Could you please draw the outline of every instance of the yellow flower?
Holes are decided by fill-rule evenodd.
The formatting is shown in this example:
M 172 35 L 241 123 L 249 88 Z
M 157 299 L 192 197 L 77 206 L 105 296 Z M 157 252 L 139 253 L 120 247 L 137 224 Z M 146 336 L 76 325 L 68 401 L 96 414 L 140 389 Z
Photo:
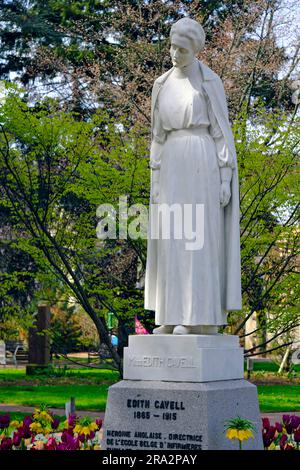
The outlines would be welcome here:
M 43 420 L 44 418 L 44 420 L 49 422 L 50 424 L 53 420 L 53 417 L 48 413 L 46 411 L 42 411 L 40 415 Z
M 36 408 L 33 415 L 33 418 L 38 420 L 40 416 L 41 410 L 37 408 Z
M 226 433 L 226 437 L 229 439 L 238 439 L 238 431 L 235 429 L 228 429 Z
M 46 411 L 44 410 L 42 411 L 38 409 L 36 409 L 34 414 L 33 416 L 35 420 L 43 420 L 50 423 L 53 421 L 53 417 Z
M 79 433 L 80 435 L 82 427 L 82 426 L 78 424 L 74 427 L 74 430 L 72 430 L 76 433 Z
M 81 434 L 88 435 L 90 434 L 90 431 L 89 426 L 82 426 L 81 429 Z
M 77 424 L 74 429 L 74 432 L 80 434 L 88 435 L 93 431 L 97 430 L 98 428 L 97 424 L 95 423 L 89 423 L 91 424 L 80 425 L 82 424 Z
M 21 421 L 13 420 L 12 422 L 11 420 L 10 426 L 14 427 L 15 428 L 19 428 L 23 426 L 23 423 Z
M 250 438 L 254 438 L 252 431 L 248 430 L 239 430 L 238 433 L 238 438 L 240 441 L 247 440 Z
M 92 449 L 97 450 L 101 450 L 101 449 L 100 445 L 94 445 L 94 448 Z
M 240 441 L 248 440 L 250 438 L 254 438 L 252 431 L 248 430 L 229 429 L 228 429 L 226 433 L 226 437 L 229 439 L 237 439 Z
M 43 432 L 43 428 L 41 424 L 42 423 L 36 422 L 34 422 L 30 424 L 30 427 L 29 425 L 31 431 L 36 433 L 39 434 L 37 433 L 41 433 Z

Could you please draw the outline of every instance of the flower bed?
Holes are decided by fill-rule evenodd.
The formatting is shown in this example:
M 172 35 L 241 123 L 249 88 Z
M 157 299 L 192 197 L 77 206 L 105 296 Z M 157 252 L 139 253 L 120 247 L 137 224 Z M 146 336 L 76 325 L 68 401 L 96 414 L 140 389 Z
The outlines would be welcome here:
M 101 450 L 100 446 L 102 435 L 102 420 L 91 421 L 89 418 L 79 419 L 76 415 L 72 415 L 62 423 L 45 407 L 41 407 L 36 409 L 32 416 L 27 416 L 21 421 L 11 421 L 10 415 L 0 415 L 0 450 Z M 300 450 L 300 417 L 293 415 L 283 415 L 280 423 L 276 422 L 274 426 L 270 424 L 269 418 L 262 418 L 262 435 L 265 450 L 282 450 L 287 451 L 296 450 Z M 228 422 L 226 427 L 227 431 L 227 437 L 230 439 L 238 439 L 241 445 L 243 440 L 247 440 L 253 437 L 253 427 L 249 427 L 246 421 L 240 418 L 236 418 Z
M 88 417 L 80 420 L 74 415 L 70 416 L 64 423 L 60 423 L 46 407 L 42 407 L 35 410 L 32 416 L 27 416 L 21 421 L 11 421 L 9 415 L 4 415 L 0 416 L 0 450 L 100 450 L 102 420 L 97 420 L 93 423 Z
M 263 428 L 262 433 L 264 446 L 265 450 L 282 450 L 287 451 L 296 450 L 300 450 L 300 417 L 293 415 L 283 415 L 281 423 L 276 422 L 274 426 L 270 424 L 269 418 L 263 418 Z

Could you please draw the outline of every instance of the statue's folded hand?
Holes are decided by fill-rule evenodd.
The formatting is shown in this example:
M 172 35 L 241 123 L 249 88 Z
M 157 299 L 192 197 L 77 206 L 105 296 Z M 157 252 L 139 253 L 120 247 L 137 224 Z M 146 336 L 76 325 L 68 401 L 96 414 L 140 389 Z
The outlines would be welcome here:
M 230 182 L 226 181 L 224 181 L 221 183 L 220 192 L 220 201 L 221 207 L 223 207 L 227 206 L 230 200 L 231 196 Z
M 152 187 L 152 204 L 157 204 L 159 201 L 159 183 L 157 182 L 153 182 Z

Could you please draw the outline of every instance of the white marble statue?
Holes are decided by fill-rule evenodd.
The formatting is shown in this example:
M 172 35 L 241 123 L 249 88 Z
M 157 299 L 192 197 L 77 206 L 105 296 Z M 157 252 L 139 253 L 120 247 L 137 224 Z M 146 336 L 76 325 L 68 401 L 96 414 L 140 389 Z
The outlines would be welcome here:
M 192 19 L 182 18 L 173 25 L 170 31 L 172 67 L 155 81 L 152 94 L 152 140 L 150 156 L 151 178 L 151 211 L 161 205 L 190 204 L 194 216 L 196 205 L 203 205 L 204 242 L 202 249 L 186 250 L 186 239 L 172 237 L 172 229 L 170 239 L 148 237 L 147 262 L 145 284 L 145 309 L 155 310 L 155 323 L 160 326 L 154 330 L 155 334 L 216 334 L 219 326 L 226 324 L 226 311 L 241 309 L 241 292 L 238 179 L 235 147 L 229 121 L 226 100 L 222 82 L 219 76 L 195 57 L 204 48 L 205 34 L 201 25 Z M 162 219 L 150 217 L 152 226 Z

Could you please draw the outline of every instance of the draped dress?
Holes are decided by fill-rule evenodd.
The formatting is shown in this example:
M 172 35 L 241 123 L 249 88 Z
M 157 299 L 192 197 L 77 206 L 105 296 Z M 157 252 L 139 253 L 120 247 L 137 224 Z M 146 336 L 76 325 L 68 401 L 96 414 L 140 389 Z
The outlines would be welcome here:
M 209 99 L 202 86 L 200 74 L 197 83 L 191 82 L 187 76 L 178 76 L 172 73 L 160 91 L 154 111 L 155 116 L 149 166 L 154 170 L 159 169 L 159 203 L 151 207 L 164 205 L 181 207 L 183 216 L 181 224 L 183 237 L 176 235 L 176 226 L 171 216 L 170 237 L 166 240 L 162 234 L 162 216 L 158 219 L 159 231 L 157 243 L 157 269 L 154 289 L 148 277 L 149 273 L 146 265 L 145 294 L 145 308 L 155 310 L 155 324 L 160 325 L 226 325 L 226 316 L 224 306 L 224 223 L 224 210 L 220 204 L 220 167 L 226 166 L 234 168 L 235 162 L 231 155 L 212 109 Z M 192 231 L 184 229 L 184 216 L 190 223 Z M 197 248 L 197 235 L 202 241 L 201 247 Z M 197 207 L 203 209 L 197 212 Z

